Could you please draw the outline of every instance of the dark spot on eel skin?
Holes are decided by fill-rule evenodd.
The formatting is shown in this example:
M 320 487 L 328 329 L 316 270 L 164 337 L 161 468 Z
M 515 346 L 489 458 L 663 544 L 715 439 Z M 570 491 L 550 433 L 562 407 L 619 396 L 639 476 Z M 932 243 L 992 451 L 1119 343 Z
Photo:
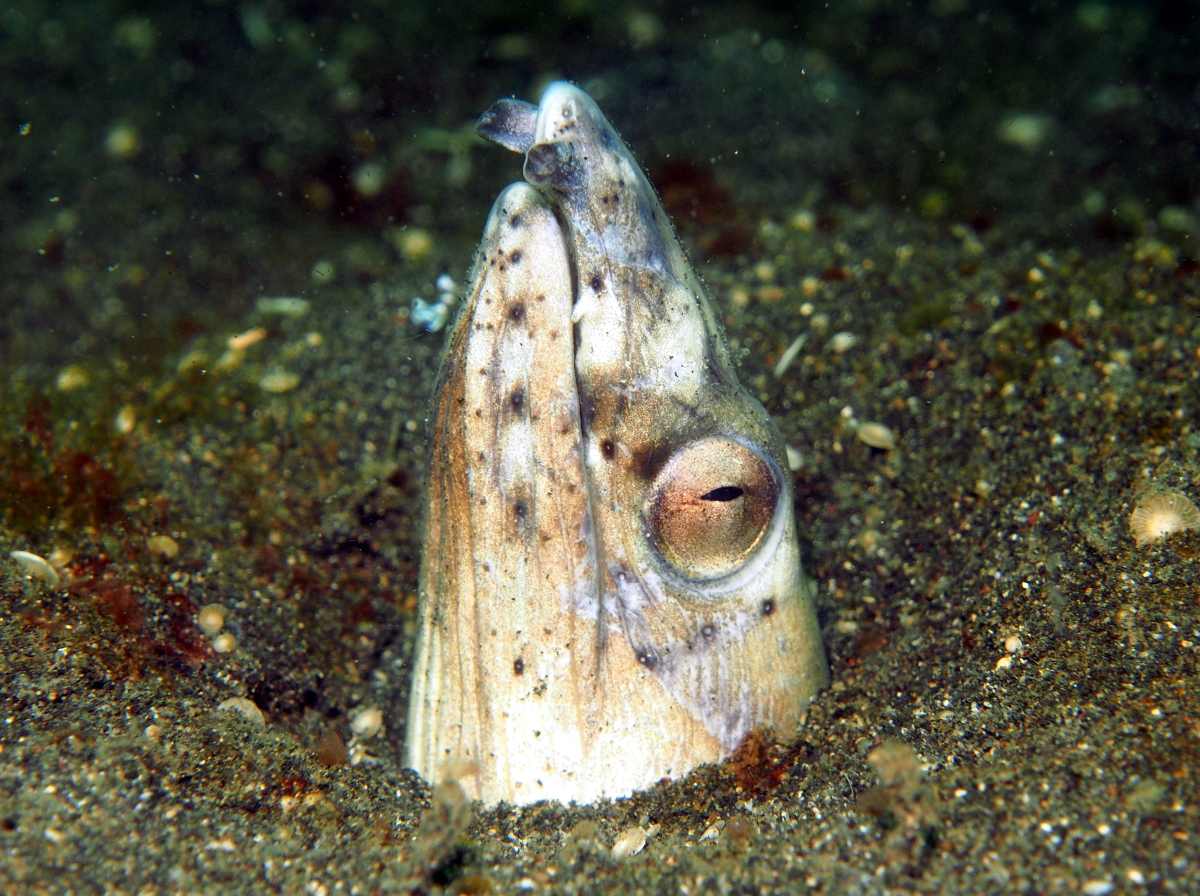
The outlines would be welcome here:
M 519 323 L 524 319 L 525 313 L 525 306 L 520 303 L 514 303 L 509 310 L 509 318 L 513 321 Z
M 671 455 L 674 446 L 664 443 L 646 442 L 631 451 L 632 461 L 632 469 L 641 479 L 648 481 L 654 478 Z
M 527 504 L 523 501 L 516 501 L 513 506 L 514 514 L 519 522 L 524 522 L 528 512 Z
M 513 665 L 513 671 L 516 676 L 522 676 L 525 670 L 525 665 L 522 657 L 515 658 Z
M 773 615 L 776 608 L 776 604 L 774 598 L 769 598 L 762 603 L 762 614 L 764 617 Z
M 525 398 L 523 389 L 516 387 L 512 392 L 510 398 L 510 405 L 515 413 L 520 414 L 523 408 Z
M 521 250 L 513 250 L 510 256 L 510 262 L 515 265 L 521 261 L 523 256 Z
M 598 275 L 593 275 L 589 284 L 591 288 L 594 292 L 599 292 L 602 287 L 602 278 Z
M 604 439 L 601 443 L 601 451 L 603 456 L 607 459 L 611 460 L 615 454 L 615 443 L 610 439 Z

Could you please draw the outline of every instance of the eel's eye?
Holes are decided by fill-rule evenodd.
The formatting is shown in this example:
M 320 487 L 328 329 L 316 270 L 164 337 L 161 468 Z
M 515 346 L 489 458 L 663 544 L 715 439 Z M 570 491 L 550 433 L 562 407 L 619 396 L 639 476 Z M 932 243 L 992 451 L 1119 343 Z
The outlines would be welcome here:
M 712 437 L 692 443 L 675 452 L 660 470 L 648 492 L 643 511 L 651 538 L 661 556 L 689 579 L 714 579 L 733 573 L 749 559 L 771 525 L 780 497 L 782 480 L 773 463 L 755 449 L 726 437 Z

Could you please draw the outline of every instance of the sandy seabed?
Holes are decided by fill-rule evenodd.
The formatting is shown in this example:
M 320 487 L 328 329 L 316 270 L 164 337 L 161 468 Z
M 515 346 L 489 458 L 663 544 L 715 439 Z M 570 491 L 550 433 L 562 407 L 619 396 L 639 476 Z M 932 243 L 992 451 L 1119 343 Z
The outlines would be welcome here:
M 1136 540 L 1130 516 L 1153 493 L 1200 499 L 1200 277 L 1194 159 L 1164 138 L 1136 142 L 1128 176 L 1090 164 L 1118 140 L 1162 126 L 1166 100 L 1119 106 L 1091 144 L 1066 114 L 1014 136 L 996 128 L 1031 87 L 1014 79 L 1008 97 L 968 94 L 965 112 L 936 139 L 906 118 L 920 91 L 871 102 L 869 74 L 922 44 L 900 25 L 862 60 L 845 49 L 861 18 L 815 28 L 807 45 L 766 14 L 736 10 L 663 34 L 602 30 L 571 69 L 570 32 L 514 33 L 551 55 L 536 62 L 518 40 L 468 41 L 430 31 L 441 61 L 422 76 L 419 58 L 390 64 L 379 42 L 417 40 L 358 21 L 217 4 L 193 21 L 152 20 L 102 3 L 70 5 L 55 19 L 31 3 L 12 7 L 3 64 L 24 85 L 3 141 L 4 323 L 0 325 L 0 891 L 25 894 L 288 893 L 1188 893 L 1200 890 L 1200 706 L 1200 531 Z M 793 481 L 807 570 L 813 577 L 834 680 L 810 707 L 804 729 L 623 801 L 484 810 L 427 786 L 400 762 L 419 557 L 426 409 L 442 341 L 407 320 L 412 296 L 435 299 L 438 274 L 463 279 L 491 197 L 519 172 L 511 155 L 470 142 L 470 117 L 504 92 L 525 91 L 550 70 L 585 81 L 645 163 L 725 319 L 742 374 L 801 457 Z M 1079 77 L 1121 35 L 1087 19 Z M 874 133 L 880 146 L 924 141 L 926 159 L 912 171 L 862 141 Z M 1039 36 L 1061 50 L 1083 25 L 1038 22 Z M 7 558 L 26 550 L 50 561 L 54 583 Z M 909 14 L 943 35 L 947 55 L 960 20 Z M 892 448 L 864 443 L 861 424 L 886 426 Z M 778 376 L 778 358 L 804 332 L 804 347 Z M 1037 84 L 1065 104 L 1073 87 Z M 933 96 L 956 96 L 949 73 Z

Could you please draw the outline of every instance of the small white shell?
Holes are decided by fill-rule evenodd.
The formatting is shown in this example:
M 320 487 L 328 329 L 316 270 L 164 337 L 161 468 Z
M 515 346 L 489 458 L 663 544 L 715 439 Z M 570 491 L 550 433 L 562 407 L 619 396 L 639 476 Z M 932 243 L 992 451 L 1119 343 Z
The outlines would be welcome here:
M 355 736 L 361 739 L 367 739 L 375 735 L 383 728 L 383 715 L 380 709 L 372 707 L 359 710 L 350 720 L 350 727 Z
M 254 725 L 258 727 L 265 727 L 265 717 L 257 705 L 250 699 L 243 697 L 234 697 L 222 701 L 217 707 L 217 711 L 233 711 L 241 714 Z
M 231 652 L 236 649 L 237 645 L 236 637 L 230 633 L 226 632 L 217 635 L 213 640 L 212 647 L 215 652 L 222 654 Z
M 1200 511 L 1186 495 L 1172 491 L 1152 491 L 1142 496 L 1138 501 L 1130 518 L 1131 534 L 1139 547 L 1175 533 L 1200 528 Z
M 202 631 L 211 636 L 216 636 L 224 626 L 227 612 L 224 606 L 217 604 L 210 604 L 200 609 L 197 618 L 198 624 Z
M 10 551 L 10 557 L 21 569 L 24 575 L 31 579 L 38 578 L 47 583 L 51 588 L 59 585 L 59 576 L 52 566 L 44 558 L 29 552 L 18 550 Z
M 895 448 L 896 440 L 894 432 L 888 427 L 882 424 L 873 422 L 864 422 L 857 427 L 856 434 L 859 440 L 873 448 L 889 451 Z

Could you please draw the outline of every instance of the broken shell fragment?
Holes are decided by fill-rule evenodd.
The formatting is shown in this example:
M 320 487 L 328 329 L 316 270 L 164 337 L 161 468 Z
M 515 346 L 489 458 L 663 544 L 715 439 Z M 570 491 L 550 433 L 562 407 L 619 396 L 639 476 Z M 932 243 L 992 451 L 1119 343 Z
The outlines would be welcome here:
M 857 427 L 856 434 L 860 441 L 872 448 L 888 451 L 895 449 L 896 441 L 894 432 L 888 427 L 882 424 L 873 422 L 864 422 Z
M 259 707 L 250 699 L 243 697 L 234 697 L 222 701 L 217 707 L 217 711 L 232 711 L 240 714 L 257 727 L 265 727 L 265 718 Z
M 611 850 L 612 857 L 619 859 L 623 859 L 638 853 L 644 848 L 647 842 L 647 832 L 639 826 L 634 826 L 622 832 L 616 839 Z
M 258 327 L 233 336 L 228 339 L 227 343 L 229 350 L 240 352 L 264 340 L 268 336 L 268 331 L 262 327 Z
M 1176 533 L 1200 528 L 1200 511 L 1187 496 L 1175 491 L 1158 490 L 1149 492 L 1139 499 L 1130 518 L 1131 534 L 1139 547 Z
M 172 559 L 177 557 L 180 551 L 180 547 L 177 541 L 171 537 L 166 535 L 155 535 L 147 538 L 147 548 L 153 553 L 161 556 L 167 559 Z
M 30 579 L 40 579 L 50 586 L 55 587 L 59 582 L 59 577 L 53 566 L 43 558 L 30 552 L 18 550 L 10 551 L 10 557 L 21 569 L 23 574 Z
M 256 308 L 260 313 L 287 317 L 298 317 L 307 313 L 310 307 L 309 301 L 298 297 L 286 296 L 259 298 L 256 303 Z

